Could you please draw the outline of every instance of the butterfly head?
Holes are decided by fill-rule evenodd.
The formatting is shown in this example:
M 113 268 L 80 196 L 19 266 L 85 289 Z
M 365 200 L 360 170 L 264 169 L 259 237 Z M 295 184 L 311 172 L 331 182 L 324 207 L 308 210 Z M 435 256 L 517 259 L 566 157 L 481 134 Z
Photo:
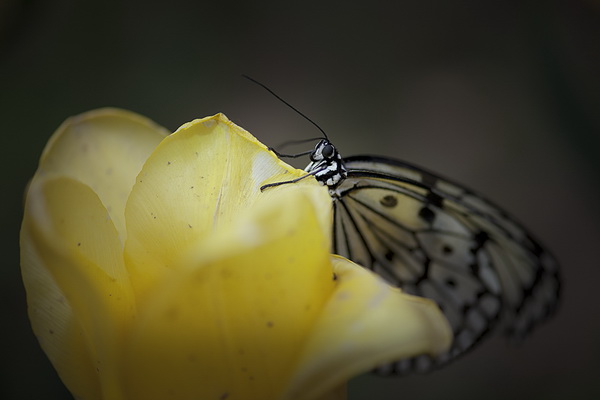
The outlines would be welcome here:
M 339 159 L 341 160 L 341 157 L 334 146 L 326 139 L 322 139 L 317 144 L 314 149 L 310 154 L 310 160 L 313 162 L 318 162 Z

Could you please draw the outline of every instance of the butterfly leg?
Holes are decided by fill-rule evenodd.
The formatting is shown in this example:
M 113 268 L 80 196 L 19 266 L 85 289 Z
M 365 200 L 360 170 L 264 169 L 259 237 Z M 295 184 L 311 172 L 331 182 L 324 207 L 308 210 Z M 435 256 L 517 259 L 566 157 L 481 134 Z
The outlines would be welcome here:
M 260 187 L 261 192 L 268 188 L 297 182 L 310 176 L 313 176 L 326 169 L 327 168 L 320 168 L 298 178 L 292 180 L 286 181 L 277 182 L 264 185 Z

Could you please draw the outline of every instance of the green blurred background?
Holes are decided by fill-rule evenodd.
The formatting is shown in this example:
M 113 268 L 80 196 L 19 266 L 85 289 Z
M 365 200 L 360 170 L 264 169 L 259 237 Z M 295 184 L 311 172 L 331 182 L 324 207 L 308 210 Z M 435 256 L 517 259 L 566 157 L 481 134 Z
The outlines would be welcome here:
M 1 313 L 6 316 L 1 332 L 0 395 L 1 399 L 71 399 L 31 334 L 18 261 L 18 236 L 24 189 L 47 139 L 66 117 L 97 107 L 116 106 L 134 110 L 173 130 L 186 121 L 221 111 L 269 145 L 319 135 L 312 126 L 259 88 L 240 77 L 243 72 L 262 81 L 320 124 L 344 155 L 367 153 L 396 157 L 422 165 L 474 187 L 502 205 L 532 229 L 561 261 L 566 284 L 560 314 L 516 348 L 497 337 L 443 370 L 423 376 L 389 379 L 365 376 L 350 382 L 350 399 L 600 399 L 600 314 L 599 212 L 600 186 L 600 5 L 594 1 L 353 1 L 252 2 L 152 1 L 0 0 L 0 120 L 3 125 L 4 156 L 0 157 L 6 178 L 2 198 L 3 252 L 7 257 L 1 269 Z

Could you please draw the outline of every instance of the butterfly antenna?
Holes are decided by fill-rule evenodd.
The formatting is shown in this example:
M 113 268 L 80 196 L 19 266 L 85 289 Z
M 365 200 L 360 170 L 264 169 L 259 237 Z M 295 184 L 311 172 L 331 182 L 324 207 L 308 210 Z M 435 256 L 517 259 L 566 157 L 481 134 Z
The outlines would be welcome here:
M 292 145 L 305 143 L 308 142 L 312 142 L 318 140 L 322 140 L 322 137 L 317 137 L 313 138 L 297 140 L 294 140 L 286 141 L 278 145 L 277 148 L 281 149 L 282 148 Z
M 329 140 L 328 137 L 322 128 L 313 121 L 308 117 L 278 95 L 272 90 L 262 83 L 242 73 L 242 77 L 243 77 L 262 87 L 275 97 L 293 110 L 312 124 L 322 133 L 325 139 Z

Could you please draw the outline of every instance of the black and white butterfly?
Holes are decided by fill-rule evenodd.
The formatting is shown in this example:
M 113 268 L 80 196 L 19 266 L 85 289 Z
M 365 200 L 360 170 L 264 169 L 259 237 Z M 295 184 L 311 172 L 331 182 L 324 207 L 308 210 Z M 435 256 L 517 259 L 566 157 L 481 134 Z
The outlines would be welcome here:
M 324 135 L 313 150 L 301 154 L 309 154 L 311 162 L 306 169 L 307 175 L 295 180 L 264 185 L 261 189 L 295 182 L 311 175 L 328 188 L 332 199 L 334 219 L 332 251 L 372 270 L 393 285 L 401 287 L 405 292 L 435 300 L 450 322 L 455 336 L 450 351 L 435 358 L 422 356 L 381 367 L 378 372 L 386 374 L 403 374 L 413 371 L 426 371 L 444 364 L 472 348 L 491 332 L 499 330 L 516 339 L 522 338 L 535 326 L 553 314 L 557 306 L 560 286 L 557 261 L 524 228 L 504 211 L 483 197 L 459 184 L 419 167 L 401 161 L 375 156 L 357 156 L 342 158 L 323 130 L 265 86 L 269 91 L 316 126 Z

